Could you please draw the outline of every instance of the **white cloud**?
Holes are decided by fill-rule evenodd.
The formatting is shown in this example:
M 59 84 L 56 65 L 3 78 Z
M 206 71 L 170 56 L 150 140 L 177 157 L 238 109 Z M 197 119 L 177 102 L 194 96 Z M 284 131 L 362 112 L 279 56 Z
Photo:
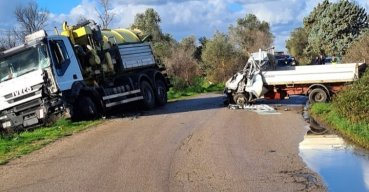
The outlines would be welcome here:
M 303 18 L 308 15 L 311 11 L 321 0 L 308 0 L 304 1 L 298 0 L 266 0 L 262 1 L 258 0 L 111 0 L 113 10 L 115 17 L 111 25 L 113 28 L 120 27 L 128 27 L 133 23 L 135 14 L 144 12 L 148 8 L 153 8 L 160 14 L 162 21 L 161 25 L 164 32 L 172 34 L 178 40 L 186 36 L 193 35 L 200 37 L 204 36 L 211 37 L 216 30 L 226 32 L 230 24 L 234 24 L 238 18 L 244 17 L 248 13 L 253 13 L 260 19 L 270 23 L 272 31 L 276 38 L 275 42 L 277 49 L 283 50 L 285 45 L 285 41 L 289 36 L 290 32 L 295 28 L 301 26 Z M 62 21 L 67 21 L 71 24 L 75 24 L 81 16 L 98 21 L 98 18 L 95 9 L 98 5 L 97 0 L 83 0 L 80 4 L 67 13 L 59 14 L 50 13 L 50 22 L 47 29 L 51 30 L 55 25 L 60 29 Z M 11 9 L 3 7 L 14 7 L 15 2 L 25 2 L 29 0 L 20 0 L 6 1 L 0 0 L 0 22 L 6 23 L 7 19 L 5 12 Z M 356 0 L 359 4 L 369 10 L 369 4 L 368 0 Z M 235 11 L 229 10 L 229 4 L 235 4 L 240 7 Z
M 51 13 L 49 19 L 49 26 L 48 30 L 52 30 L 50 28 L 56 27 L 59 29 L 61 28 L 61 24 L 65 21 L 72 25 L 77 23 L 79 19 L 83 18 L 90 19 L 97 21 L 98 20 L 98 16 L 95 10 L 96 4 L 98 4 L 94 1 L 84 0 L 80 4 L 73 8 L 69 13 L 65 14 L 55 14 Z
M 262 2 L 255 0 L 187 0 L 183 1 L 165 0 L 124 0 L 117 0 L 112 2 L 115 17 L 111 27 L 128 27 L 133 23 L 134 17 L 137 13 L 142 13 L 148 8 L 154 8 L 160 15 L 162 19 L 161 25 L 164 32 L 172 34 L 175 38 L 180 39 L 186 36 L 193 35 L 199 37 L 204 36 L 211 37 L 216 30 L 226 32 L 230 24 L 234 24 L 238 18 L 242 17 L 248 13 L 254 13 L 260 19 L 269 22 L 276 37 L 277 49 L 284 49 L 284 43 L 288 36 L 287 32 L 292 31 L 288 24 L 292 24 L 295 28 L 296 23 L 302 23 L 295 19 L 301 17 L 302 12 L 308 12 L 309 10 L 305 11 L 306 7 L 312 0 L 308 2 L 297 0 L 271 0 Z M 97 20 L 95 9 L 97 3 L 91 0 L 84 0 L 81 4 L 76 7 L 67 14 L 53 15 L 53 19 L 54 23 L 58 21 L 68 19 L 71 23 L 75 22 L 80 15 L 91 17 Z M 241 11 L 232 12 L 228 8 L 229 3 L 236 3 L 241 7 Z M 287 28 L 281 28 L 277 26 L 283 26 Z

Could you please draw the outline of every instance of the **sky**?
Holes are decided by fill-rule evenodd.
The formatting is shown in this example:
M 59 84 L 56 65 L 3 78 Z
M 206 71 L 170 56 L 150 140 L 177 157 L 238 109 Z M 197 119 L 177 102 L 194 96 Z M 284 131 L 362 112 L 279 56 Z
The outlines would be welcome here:
M 229 26 L 236 23 L 237 18 L 241 18 L 250 13 L 254 14 L 261 20 L 268 22 L 275 37 L 274 45 L 278 51 L 285 51 L 285 42 L 294 28 L 302 26 L 302 21 L 313 9 L 317 4 L 324 0 L 110 0 L 115 16 L 111 26 L 113 28 L 129 27 L 133 23 L 134 17 L 137 13 L 142 13 L 148 8 L 153 8 L 160 14 L 162 22 L 161 26 L 164 33 L 172 34 L 175 39 L 180 40 L 184 37 L 193 35 L 198 38 L 203 36 L 211 38 L 216 31 L 227 32 Z M 65 0 L 61 1 L 43 0 L 36 0 L 40 8 L 47 9 L 50 13 L 49 21 L 46 30 L 51 32 L 54 27 L 61 28 L 62 21 L 67 21 L 71 24 L 76 23 L 79 18 L 84 17 L 98 21 L 96 10 L 99 5 L 98 0 Z M 29 0 L 0 0 L 0 32 L 5 31 L 14 26 L 16 21 L 13 15 L 13 11 L 17 5 L 25 5 Z M 354 0 L 361 6 L 365 8 L 369 13 L 369 0 Z

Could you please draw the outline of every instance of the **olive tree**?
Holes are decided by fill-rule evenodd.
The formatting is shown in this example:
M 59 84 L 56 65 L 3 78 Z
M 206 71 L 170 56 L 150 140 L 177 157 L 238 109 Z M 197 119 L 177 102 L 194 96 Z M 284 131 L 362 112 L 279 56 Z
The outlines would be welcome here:
M 17 6 L 14 12 L 14 14 L 20 27 L 16 29 L 14 29 L 14 32 L 18 38 L 19 39 L 23 41 L 25 36 L 32 33 L 45 28 L 46 25 L 48 20 L 49 12 L 45 9 L 41 9 L 35 1 L 32 1 L 25 5 L 21 5 Z
M 207 40 L 202 52 L 202 60 L 204 64 L 204 68 L 207 76 L 209 80 L 218 83 L 226 81 L 230 77 L 245 64 L 246 59 L 244 55 L 230 42 L 228 35 L 216 31 L 212 39 Z

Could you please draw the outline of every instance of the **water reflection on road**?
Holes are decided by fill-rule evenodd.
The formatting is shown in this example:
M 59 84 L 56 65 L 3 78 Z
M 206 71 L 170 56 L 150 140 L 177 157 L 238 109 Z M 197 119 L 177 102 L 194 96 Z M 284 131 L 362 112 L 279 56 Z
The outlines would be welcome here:
M 369 158 L 368 151 L 363 150 L 348 144 L 341 138 L 336 135 L 324 134 L 326 135 L 317 135 L 307 134 L 304 139 L 304 141 L 300 143 L 300 155 L 308 166 L 310 168 L 319 174 L 323 179 L 327 186 L 329 191 L 369 191 Z

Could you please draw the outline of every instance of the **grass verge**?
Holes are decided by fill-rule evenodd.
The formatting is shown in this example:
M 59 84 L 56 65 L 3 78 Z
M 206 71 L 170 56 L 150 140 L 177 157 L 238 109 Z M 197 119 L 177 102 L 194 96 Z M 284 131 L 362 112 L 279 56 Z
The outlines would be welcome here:
M 222 84 L 202 84 L 200 85 L 190 86 L 186 88 L 179 90 L 178 90 L 171 88 L 170 89 L 168 92 L 168 99 L 171 100 L 175 100 L 180 99 L 184 97 L 194 96 L 198 94 L 205 93 L 221 91 L 225 90 L 224 89 L 224 85 Z
M 49 127 L 44 127 L 35 129 L 31 131 L 27 131 L 10 135 L 0 135 L 0 165 L 6 164 L 12 159 L 17 158 L 30 153 L 41 148 L 46 145 L 62 137 L 68 136 L 86 129 L 89 127 L 99 124 L 103 121 L 101 120 L 94 121 L 72 122 L 64 118 L 58 120 L 55 124 Z
M 346 118 L 343 117 L 336 112 L 330 103 L 317 103 L 312 106 L 311 111 L 311 116 L 323 122 L 331 127 L 341 134 L 342 136 L 363 147 L 369 150 L 369 124 L 363 122 L 353 123 Z

